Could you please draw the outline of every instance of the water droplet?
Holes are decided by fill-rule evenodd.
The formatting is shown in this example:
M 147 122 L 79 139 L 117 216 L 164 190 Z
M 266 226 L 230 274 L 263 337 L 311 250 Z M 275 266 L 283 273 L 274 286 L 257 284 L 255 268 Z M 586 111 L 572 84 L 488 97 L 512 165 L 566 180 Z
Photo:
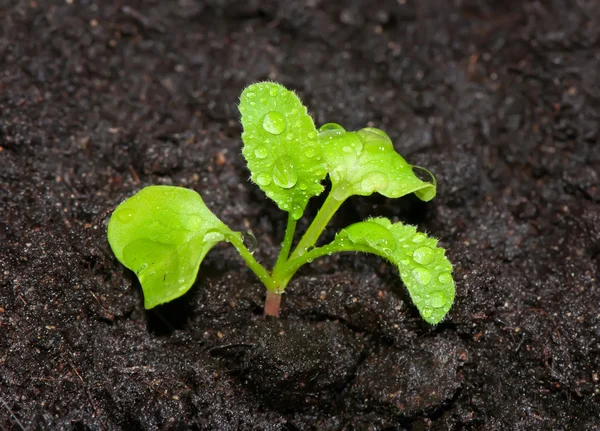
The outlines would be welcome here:
M 261 146 L 257 148 L 254 153 L 257 158 L 259 159 L 263 159 L 267 158 L 269 154 L 269 150 L 265 146 Z
M 249 99 L 251 99 L 255 97 L 255 93 L 250 91 L 246 93 L 246 97 Z
M 318 133 L 329 131 L 334 131 L 345 132 L 345 129 L 340 125 L 336 123 L 327 123 L 323 125 L 318 129 Z
M 431 281 L 432 276 L 430 271 L 425 268 L 415 268 L 412 272 L 413 276 L 414 276 L 418 283 L 424 286 L 429 284 Z
M 278 135 L 284 132 L 286 128 L 286 121 L 284 115 L 279 112 L 275 111 L 269 111 L 263 118 L 262 125 L 265 130 L 270 133 L 274 135 Z
M 308 158 L 313 158 L 316 154 L 315 149 L 312 147 L 308 147 L 305 152 L 305 156 Z
M 289 203 L 285 202 L 284 202 L 279 205 L 279 206 L 282 210 L 287 211 L 288 211 L 290 207 Z
M 309 132 L 307 136 L 308 136 L 309 139 L 315 139 L 317 135 L 315 132 Z
M 353 151 L 351 147 L 349 146 L 345 146 L 342 148 L 343 152 L 348 153 L 352 153 Z
M 310 171 L 316 176 L 320 178 L 324 177 L 325 176 L 327 172 L 325 168 L 321 166 L 320 166 Z M 320 181 L 317 179 L 314 180 L 315 184 L 316 183 Z
M 421 181 L 436 185 L 436 180 L 434 175 L 428 170 L 424 168 L 419 166 L 413 165 L 412 170 L 416 177 L 420 179 Z
M 308 186 L 305 181 L 300 181 L 299 186 L 300 190 L 307 190 Z
M 260 172 L 254 179 L 254 180 L 258 185 L 263 186 L 268 186 L 272 181 L 272 176 L 264 172 Z
M 242 239 L 244 244 L 252 254 L 255 250 L 257 246 L 257 241 L 255 236 L 249 231 L 242 233 Z
M 147 263 L 143 263 L 137 268 L 136 273 L 138 275 L 145 271 L 148 267 L 148 265 Z
M 431 263 L 434 259 L 434 252 L 431 248 L 427 247 L 420 247 L 413 252 L 413 259 L 418 263 L 423 265 L 427 265 Z
M 383 137 L 389 140 L 390 139 L 388 135 L 383 130 L 376 128 L 369 127 L 361 129 L 361 132 L 365 132 L 375 134 L 379 136 Z
M 445 306 L 448 301 L 447 300 L 445 293 L 441 291 L 436 291 L 431 294 L 429 300 L 430 298 L 430 303 L 432 307 L 436 308 L 440 308 Z
M 208 243 L 215 242 L 215 243 L 224 240 L 224 236 L 221 232 L 213 231 L 209 231 L 209 232 L 205 234 L 203 240 Z
M 291 188 L 297 183 L 298 179 L 298 175 L 297 171 L 292 162 L 289 158 L 284 156 L 277 159 L 274 165 L 272 174 L 274 182 L 280 187 L 287 189 Z
M 328 123 L 318 128 L 319 135 L 319 139 L 332 139 L 336 137 L 345 133 L 346 132 L 344 128 L 338 124 L 334 123 Z
M 364 192 L 368 192 L 379 191 L 383 190 L 387 187 L 388 183 L 388 178 L 386 174 L 379 172 L 372 172 L 363 178 L 361 182 L 361 186 Z
M 433 310 L 429 308 L 424 308 L 421 312 L 422 316 L 427 319 L 431 317 L 433 313 Z
M 135 213 L 136 212 L 131 209 L 127 208 L 122 208 L 117 211 L 116 216 L 116 217 L 120 222 L 124 223 L 128 223 L 132 221 Z
M 185 278 L 179 278 L 178 281 L 179 285 L 180 284 L 186 283 L 184 282 L 186 281 Z M 184 288 L 186 287 L 181 287 Z
M 303 214 L 303 210 L 301 207 L 297 206 L 295 206 L 292 211 L 291 214 L 294 220 L 297 220 L 301 218 Z
M 424 234 L 420 233 L 416 233 L 413 238 L 412 241 L 414 243 L 419 243 L 423 242 L 426 238 L 426 237 Z
M 279 92 L 277 87 L 272 87 L 269 91 L 270 95 L 274 97 L 277 96 L 278 92 Z
M 443 284 L 448 284 L 452 283 L 452 279 L 453 281 L 451 274 L 447 273 L 446 273 L 439 275 L 438 280 L 438 281 Z

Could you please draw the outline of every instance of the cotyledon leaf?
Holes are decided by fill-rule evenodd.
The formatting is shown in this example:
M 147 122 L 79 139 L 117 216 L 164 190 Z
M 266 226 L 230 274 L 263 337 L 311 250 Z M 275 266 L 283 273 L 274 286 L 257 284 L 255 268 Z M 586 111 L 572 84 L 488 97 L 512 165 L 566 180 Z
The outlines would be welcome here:
M 217 243 L 224 240 L 229 230 L 205 205 L 199 194 L 190 189 L 168 186 L 148 186 L 119 205 L 112 214 L 108 226 L 108 237 L 110 245 L 117 259 L 138 276 L 144 293 L 144 306 L 148 309 L 182 296 L 188 291 L 195 281 L 201 262 L 209 250 Z
M 321 182 L 327 174 L 324 164 L 320 144 L 314 124 L 305 107 L 296 94 L 273 82 L 263 82 L 248 86 L 241 95 L 239 107 L 241 114 L 241 120 L 244 130 L 242 137 L 244 144 L 242 152 L 247 161 L 252 180 L 283 210 L 291 213 L 293 219 L 299 219 L 302 215 L 309 199 L 321 193 L 323 189 Z
M 437 247 L 437 240 L 428 237 L 424 234 L 416 231 L 416 227 L 399 223 L 392 224 L 387 218 L 375 218 L 354 224 L 344 229 L 337 236 L 331 244 L 340 251 L 350 251 L 355 250 L 369 252 L 379 255 L 389 260 L 397 266 L 401 277 L 409 292 L 411 298 L 424 320 L 431 324 L 436 324 L 440 322 L 451 308 L 455 295 L 455 288 L 452 274 L 452 265 L 446 257 L 444 248 Z
M 386 133 L 376 128 L 366 128 L 356 132 L 348 132 L 338 125 L 330 123 L 319 128 L 319 138 L 323 145 L 323 153 L 332 183 L 332 191 L 339 201 L 353 195 L 361 195 L 366 196 L 376 192 L 390 198 L 397 198 L 413 192 L 421 199 L 425 201 L 431 200 L 436 194 L 435 177 L 425 169 L 408 164 L 395 150 L 392 142 Z M 427 176 L 430 182 L 423 181 L 415 174 L 415 170 Z

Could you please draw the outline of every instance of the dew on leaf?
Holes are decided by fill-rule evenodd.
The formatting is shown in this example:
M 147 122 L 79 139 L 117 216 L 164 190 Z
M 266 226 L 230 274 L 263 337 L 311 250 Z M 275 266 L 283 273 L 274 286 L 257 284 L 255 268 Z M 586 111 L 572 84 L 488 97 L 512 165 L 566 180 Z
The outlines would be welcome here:
M 366 191 L 378 191 L 383 190 L 387 187 L 388 183 L 388 178 L 386 174 L 379 172 L 372 172 L 362 179 L 361 184 L 362 188 Z
M 419 243 L 423 242 L 426 238 L 426 237 L 424 234 L 420 233 L 416 233 L 412 239 L 412 242 L 415 243 Z
M 447 273 L 446 273 L 439 275 L 438 280 L 440 283 L 445 284 L 449 284 L 452 282 L 452 278 L 451 274 Z
M 137 268 L 136 273 L 138 275 L 140 274 L 148 268 L 148 263 L 143 263 Z
M 262 173 L 257 174 L 254 180 L 258 185 L 263 186 L 267 186 L 271 183 L 273 179 L 272 176 L 264 172 L 260 172 Z
M 431 317 L 433 313 L 433 310 L 429 308 L 423 308 L 421 312 L 422 316 L 427 319 Z
M 298 185 L 299 189 L 305 191 L 303 190 L 307 190 L 308 186 L 305 181 L 300 181 Z
M 269 111 L 263 118 L 262 125 L 265 130 L 270 133 L 274 135 L 279 135 L 283 133 L 286 128 L 286 121 L 284 115 L 277 111 Z
M 428 170 L 424 168 L 419 166 L 413 165 L 412 170 L 416 177 L 420 179 L 421 181 L 436 185 L 436 180 L 434 175 Z
M 431 281 L 432 276 L 430 271 L 428 269 L 424 268 L 415 268 L 412 272 L 413 276 L 414 276 L 418 283 L 424 286 L 429 284 Z
M 295 206 L 292 211 L 291 214 L 294 220 L 297 220 L 301 218 L 303 214 L 303 209 L 299 206 Z
M 284 156 L 277 159 L 274 164 L 272 173 L 273 179 L 276 185 L 285 189 L 289 189 L 293 187 L 297 183 L 298 179 L 298 173 L 292 161 L 287 157 Z
M 431 263 L 434 259 L 434 252 L 431 248 L 423 246 L 425 247 L 420 247 L 413 252 L 413 259 L 418 263 L 423 265 L 427 265 Z
M 448 301 L 448 299 L 445 293 L 441 291 L 436 291 L 431 294 L 429 300 L 430 298 L 430 303 L 432 307 L 437 308 L 441 308 L 445 306 Z
M 255 236 L 249 231 L 242 233 L 242 239 L 244 244 L 251 253 L 253 253 L 257 247 L 257 240 Z
M 345 132 L 345 129 L 340 125 L 336 123 L 327 123 L 323 125 L 318 129 L 319 133 L 325 132 L 328 131 L 334 131 Z
M 203 241 L 207 243 L 213 243 L 221 241 L 225 240 L 224 239 L 224 235 L 220 232 L 215 231 L 211 231 L 207 233 L 203 236 Z
M 269 153 L 268 149 L 264 146 L 261 146 L 257 148 L 254 153 L 257 158 L 260 159 L 264 159 L 268 157 Z
M 128 223 L 132 221 L 135 214 L 135 211 L 131 209 L 127 208 L 121 208 L 116 214 L 116 219 L 123 223 Z
M 308 158 L 313 158 L 316 154 L 315 149 L 312 147 L 308 147 L 305 152 L 305 156 Z

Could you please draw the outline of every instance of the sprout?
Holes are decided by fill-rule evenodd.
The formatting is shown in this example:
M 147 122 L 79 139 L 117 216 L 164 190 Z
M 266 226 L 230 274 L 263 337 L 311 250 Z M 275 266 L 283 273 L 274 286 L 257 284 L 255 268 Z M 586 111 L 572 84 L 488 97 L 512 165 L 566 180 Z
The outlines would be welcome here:
M 379 129 L 367 128 L 351 133 L 336 124 L 328 123 L 317 130 L 305 107 L 296 95 L 277 83 L 265 82 L 251 85 L 242 94 L 239 106 L 243 128 L 243 154 L 247 161 L 252 180 L 284 211 L 288 212 L 288 222 L 281 250 L 273 269 L 269 271 L 255 259 L 244 243 L 241 233 L 232 231 L 206 207 L 200 195 L 189 189 L 167 186 L 148 186 L 119 205 L 112 215 L 108 227 L 108 239 L 117 259 L 137 274 L 141 284 L 147 309 L 184 295 L 194 283 L 202 260 L 212 247 L 222 241 L 231 243 L 268 290 L 264 314 L 279 316 L 281 296 L 292 277 L 301 266 L 319 257 L 338 252 L 360 251 L 379 255 L 396 265 L 412 299 L 424 320 L 432 324 L 438 324 L 451 308 L 455 294 L 452 267 L 436 240 L 416 231 L 415 227 L 392 222 L 385 218 L 374 218 L 343 228 L 331 243 L 315 248 L 316 242 L 332 217 L 346 199 L 354 195 L 368 196 L 376 192 L 392 199 L 412 193 L 424 201 L 430 201 L 436 194 L 435 177 L 425 169 L 411 166 L 396 152 L 389 136 Z M 309 199 L 323 192 L 322 182 L 328 174 L 333 186 L 320 210 L 296 246 L 292 251 L 297 220 L 302 217 Z M 431 181 L 424 181 L 415 174 L 415 170 L 425 172 Z

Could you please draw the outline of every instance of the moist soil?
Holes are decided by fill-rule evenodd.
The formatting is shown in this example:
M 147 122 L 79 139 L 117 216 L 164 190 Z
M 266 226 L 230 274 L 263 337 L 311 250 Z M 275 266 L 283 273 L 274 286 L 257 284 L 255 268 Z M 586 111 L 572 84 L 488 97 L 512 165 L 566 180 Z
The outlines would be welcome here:
M 410 1 L 178 1 L 0 0 L 0 429 L 181 430 L 600 430 L 600 189 L 600 4 L 593 0 L 515 1 Z M 241 152 L 238 98 L 246 84 L 272 79 L 298 91 L 318 124 L 335 121 L 352 130 L 370 125 L 386 130 L 405 159 L 434 171 L 439 184 L 437 199 L 425 204 L 410 196 L 396 201 L 377 196 L 349 199 L 329 226 L 323 241 L 348 224 L 377 215 L 413 224 L 440 240 L 455 268 L 456 302 L 443 324 L 425 325 L 410 301 L 394 267 L 371 255 L 347 254 L 322 258 L 300 271 L 285 294 L 280 320 L 262 317 L 265 291 L 229 245 L 219 245 L 207 255 L 192 291 L 172 303 L 146 312 L 138 280 L 113 257 L 106 239 L 107 219 L 117 204 L 149 184 L 180 185 L 200 192 L 209 208 L 233 228 L 256 236 L 255 257 L 267 263 L 275 261 L 287 217 L 251 183 Z M 311 200 L 305 219 L 313 217 L 324 197 Z

